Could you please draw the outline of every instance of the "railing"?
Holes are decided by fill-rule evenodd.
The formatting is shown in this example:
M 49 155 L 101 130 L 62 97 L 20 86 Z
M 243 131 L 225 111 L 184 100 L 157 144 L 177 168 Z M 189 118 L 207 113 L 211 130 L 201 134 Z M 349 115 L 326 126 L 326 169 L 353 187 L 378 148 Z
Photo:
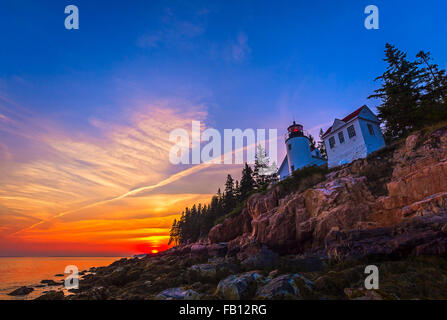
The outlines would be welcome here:
M 309 136 L 309 132 L 306 130 L 302 130 L 303 136 L 309 137 L 307 136 Z M 284 140 L 287 141 L 285 140 L 289 139 L 289 133 L 285 133 L 287 134 L 284 134 Z

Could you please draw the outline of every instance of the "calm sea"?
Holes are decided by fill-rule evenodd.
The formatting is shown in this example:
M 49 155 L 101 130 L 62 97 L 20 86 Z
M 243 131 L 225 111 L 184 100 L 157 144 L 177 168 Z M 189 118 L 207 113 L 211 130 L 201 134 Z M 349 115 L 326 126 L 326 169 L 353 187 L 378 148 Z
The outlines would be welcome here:
M 34 288 L 35 290 L 27 296 L 7 296 L 8 293 L 22 286 L 30 286 L 39 285 L 41 280 L 50 279 L 60 282 L 65 277 L 56 277 L 55 274 L 63 274 L 66 266 L 71 265 L 77 266 L 79 271 L 85 270 L 93 267 L 106 266 L 122 257 L 0 257 L 0 300 L 14 300 L 33 299 L 43 294 L 43 291 L 59 289 L 62 287 L 52 287 Z

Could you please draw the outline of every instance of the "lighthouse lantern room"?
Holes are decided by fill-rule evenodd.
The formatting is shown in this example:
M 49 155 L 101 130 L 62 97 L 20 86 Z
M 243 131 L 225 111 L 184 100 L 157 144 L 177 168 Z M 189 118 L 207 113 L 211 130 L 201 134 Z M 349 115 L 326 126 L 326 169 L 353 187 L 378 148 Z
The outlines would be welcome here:
M 278 171 L 281 180 L 291 175 L 293 171 L 307 166 L 316 165 L 320 166 L 326 164 L 326 160 L 322 158 L 317 149 L 312 150 L 308 136 L 306 136 L 303 130 L 303 126 L 293 121 L 293 124 L 288 127 L 285 139 L 286 149 L 287 153 Z

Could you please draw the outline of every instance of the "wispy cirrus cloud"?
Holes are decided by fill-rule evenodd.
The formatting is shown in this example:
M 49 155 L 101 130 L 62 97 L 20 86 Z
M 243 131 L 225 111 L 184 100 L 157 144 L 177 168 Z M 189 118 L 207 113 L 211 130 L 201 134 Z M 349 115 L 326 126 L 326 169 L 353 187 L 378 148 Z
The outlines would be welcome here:
M 91 119 L 90 123 L 99 133 L 94 135 L 84 132 L 74 132 L 65 130 L 48 119 L 40 119 L 36 114 L 18 114 L 3 107 L 5 118 L 12 121 L 0 121 L 0 135 L 4 137 L 0 146 L 0 240 L 6 249 L 19 243 L 45 242 L 50 246 L 58 243 L 91 238 L 113 246 L 127 236 L 130 248 L 143 238 L 154 245 L 165 243 L 172 220 L 186 206 L 196 202 L 206 202 L 210 198 L 210 193 L 170 193 L 169 185 L 187 177 L 207 167 L 183 168 L 173 167 L 169 161 L 169 151 L 172 145 L 169 141 L 169 132 L 176 128 L 190 128 L 192 120 L 206 120 L 207 112 L 203 105 L 195 105 L 187 101 L 176 101 L 165 99 L 142 104 L 131 111 L 127 123 L 108 123 L 98 119 Z M 158 219 L 158 233 L 153 237 L 144 230 L 150 228 L 152 219 Z M 103 228 L 94 234 L 84 228 L 87 223 Z M 147 191 L 155 190 L 163 186 L 163 193 L 147 194 Z M 21 150 L 26 145 L 34 146 L 26 151 Z
M 163 17 L 162 17 L 159 29 L 145 33 L 137 39 L 137 46 L 144 48 L 156 48 L 163 44 L 173 44 L 178 45 L 188 41 L 201 35 L 206 31 L 206 23 L 204 20 L 204 16 L 208 15 L 209 10 L 200 10 L 191 14 L 189 18 L 179 18 L 171 9 L 166 8 Z
M 251 52 L 251 48 L 248 44 L 248 38 L 246 34 L 242 32 L 240 32 L 232 43 L 231 48 L 232 57 L 235 61 L 240 62 L 246 60 L 249 56 Z

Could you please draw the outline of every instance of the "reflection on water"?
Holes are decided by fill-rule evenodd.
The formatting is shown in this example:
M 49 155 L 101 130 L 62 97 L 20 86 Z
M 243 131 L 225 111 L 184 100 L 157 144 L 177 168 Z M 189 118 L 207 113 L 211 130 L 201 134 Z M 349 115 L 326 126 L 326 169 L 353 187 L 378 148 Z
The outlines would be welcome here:
M 57 282 L 62 281 L 65 277 L 57 277 L 56 274 L 64 274 L 65 267 L 68 265 L 77 265 L 79 272 L 93 267 L 106 266 L 122 257 L 0 257 L 0 299 L 5 300 L 12 300 L 33 299 L 43 294 L 44 291 L 62 289 L 62 286 L 56 286 L 34 287 L 42 284 L 39 281 L 46 279 L 51 279 Z M 6 294 L 22 286 L 32 286 L 35 290 L 26 296 L 9 296 Z

